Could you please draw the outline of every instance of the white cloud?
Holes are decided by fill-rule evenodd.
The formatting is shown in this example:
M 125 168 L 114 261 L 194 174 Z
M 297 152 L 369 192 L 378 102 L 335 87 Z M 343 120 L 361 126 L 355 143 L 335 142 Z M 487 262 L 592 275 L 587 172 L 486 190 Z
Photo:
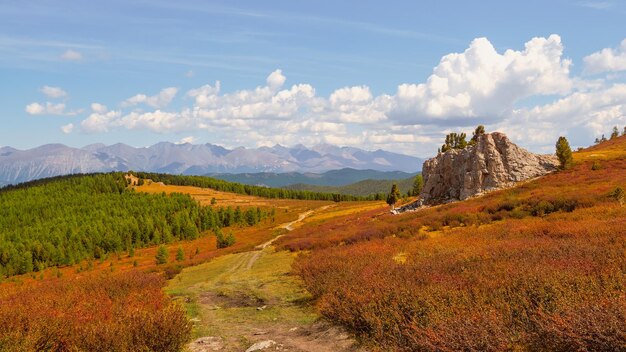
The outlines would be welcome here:
M 55 104 L 50 102 L 46 102 L 45 105 L 35 102 L 27 105 L 25 109 L 26 112 L 31 115 L 66 115 L 65 108 L 65 104 L 61 103 Z
M 188 136 L 183 138 L 179 141 L 174 144 L 185 144 L 190 143 L 188 144 L 193 144 L 196 142 L 197 138 L 193 136 Z
M 534 145 L 545 144 L 546 141 L 553 141 L 560 135 L 568 135 L 572 138 L 571 143 L 577 145 L 587 145 L 593 141 L 595 137 L 608 132 L 612 126 L 626 126 L 626 84 L 615 84 L 608 87 L 587 92 L 577 92 L 553 102 L 528 109 L 520 109 L 515 111 L 510 118 L 502 122 L 500 126 L 503 130 L 510 131 L 521 140 Z
M 286 80 L 286 77 L 282 74 L 282 70 L 278 69 L 274 71 L 267 77 L 266 81 L 269 88 L 274 91 L 274 90 L 278 89 L 283 86 Z
M 606 79 L 589 80 L 570 76 L 571 61 L 564 57 L 564 48 L 559 36 L 553 35 L 547 38 L 533 38 L 520 50 L 497 51 L 486 38 L 474 39 L 464 52 L 444 55 L 425 82 L 400 84 L 394 95 L 374 95 L 367 85 L 338 88 L 327 96 L 317 96 L 315 88 L 303 82 L 285 87 L 286 78 L 280 69 L 270 73 L 259 87 L 222 93 L 220 81 L 188 90 L 185 95 L 187 106 L 175 111 L 163 111 L 179 91 L 175 88 L 167 88 L 154 96 L 139 94 L 124 101 L 119 111 L 109 111 L 106 106 L 96 103 L 91 105 L 92 114 L 80 123 L 85 132 L 101 132 L 117 129 L 148 130 L 157 133 L 204 131 L 213 136 L 212 142 L 235 146 L 241 145 L 304 144 L 330 143 L 351 146 L 389 149 L 417 155 L 433 155 L 446 133 L 457 131 L 471 132 L 476 124 L 485 124 L 488 130 L 499 130 L 509 134 L 513 141 L 537 151 L 552 151 L 557 136 L 567 135 L 573 145 L 590 144 L 595 136 L 606 132 L 614 125 L 626 125 L 626 84 L 609 84 Z M 42 113 L 47 107 L 36 103 L 29 108 L 35 113 Z M 137 104 L 144 104 L 154 109 L 131 109 Z M 535 107 L 531 102 L 542 102 Z M 195 140 L 184 138 L 180 142 Z
M 328 116 L 335 118 L 342 122 L 359 123 L 366 124 L 381 121 L 387 119 L 386 113 L 389 111 L 393 103 L 392 98 L 387 95 L 382 95 L 374 99 L 368 86 L 356 86 L 354 87 L 345 87 L 337 90 L 332 93 L 329 98 L 329 103 Z
M 108 109 L 105 105 L 98 103 L 92 103 L 91 106 L 91 108 L 94 113 L 103 114 L 107 112 L 108 110 Z
M 121 111 L 109 111 L 105 113 L 92 112 L 89 117 L 81 122 L 81 126 L 83 130 L 89 133 L 102 132 L 108 131 L 110 127 L 115 127 L 117 121 L 121 115 Z
M 49 98 L 62 98 L 67 96 L 69 94 L 60 87 L 44 86 L 41 88 L 41 92 Z
M 167 106 L 174 98 L 178 92 L 178 88 L 174 87 L 170 87 L 163 89 L 156 95 L 152 96 L 148 96 L 144 94 L 138 94 L 126 100 L 122 103 L 122 106 L 125 107 L 133 106 L 139 104 L 145 104 L 151 107 L 156 108 L 163 108 Z
M 524 98 L 537 95 L 566 94 L 572 89 L 573 83 L 569 76 L 570 60 L 562 58 L 563 48 L 559 35 L 552 35 L 548 38 L 534 38 L 527 42 L 523 51 L 507 50 L 501 55 L 486 38 L 476 38 L 463 53 L 454 53 L 444 56 L 424 84 L 403 84 L 399 86 L 395 98 L 395 106 L 389 115 L 399 121 L 407 124 L 428 122 L 441 123 L 448 120 L 456 124 L 473 123 L 475 118 L 492 119 L 503 116 L 511 110 L 516 102 Z
M 83 58 L 82 54 L 79 52 L 71 49 L 67 49 L 61 56 L 61 59 L 68 61 L 81 61 Z
M 583 59 L 585 65 L 584 69 L 586 73 L 593 74 L 608 72 L 626 71 L 626 38 L 621 43 L 619 47 L 615 49 L 611 48 L 605 48 L 588 56 Z
M 75 126 L 71 123 L 64 125 L 61 127 L 61 131 L 65 134 L 68 134 L 72 132 L 74 127 Z

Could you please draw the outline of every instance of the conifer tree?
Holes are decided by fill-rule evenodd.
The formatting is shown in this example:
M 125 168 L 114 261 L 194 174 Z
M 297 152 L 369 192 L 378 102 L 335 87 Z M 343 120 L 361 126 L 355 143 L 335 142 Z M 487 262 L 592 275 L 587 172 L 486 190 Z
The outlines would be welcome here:
M 412 194 L 414 196 L 419 196 L 421 193 L 423 186 L 423 178 L 422 174 L 420 174 L 415 176 L 413 185 Z
M 162 245 L 158 247 L 158 248 L 156 256 L 156 264 L 159 265 L 167 263 L 169 255 L 168 251 L 166 246 Z
M 388 204 L 393 207 L 401 197 L 399 190 L 396 184 L 393 184 L 390 192 L 387 198 L 387 204 Z
M 184 260 L 184 252 L 182 248 L 183 247 L 179 247 L 176 254 L 176 260 L 179 261 L 179 262 Z
M 559 160 L 560 164 L 560 168 L 563 170 L 571 168 L 573 164 L 573 160 L 572 153 L 569 143 L 565 137 L 561 136 L 558 140 L 556 144 L 556 154 Z
M 483 125 L 478 125 L 480 126 L 477 126 L 473 133 L 473 135 L 469 143 L 467 144 L 471 145 L 475 145 L 476 144 L 479 137 L 481 135 L 485 134 L 485 129 Z
M 614 126 L 610 137 L 611 140 L 616 138 L 619 137 L 619 131 L 617 127 L 618 126 Z

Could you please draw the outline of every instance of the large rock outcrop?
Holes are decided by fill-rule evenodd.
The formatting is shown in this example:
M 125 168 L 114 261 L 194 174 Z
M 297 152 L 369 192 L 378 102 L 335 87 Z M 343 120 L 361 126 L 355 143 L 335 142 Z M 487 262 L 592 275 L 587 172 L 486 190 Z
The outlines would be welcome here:
M 423 204 L 433 204 L 455 200 L 463 200 L 489 191 L 509 187 L 518 182 L 540 176 L 556 170 L 559 160 L 553 155 L 537 155 L 515 145 L 502 133 L 494 132 L 479 136 L 475 145 L 461 150 L 450 150 L 424 162 L 422 172 L 424 179 L 424 185 L 421 197 Z

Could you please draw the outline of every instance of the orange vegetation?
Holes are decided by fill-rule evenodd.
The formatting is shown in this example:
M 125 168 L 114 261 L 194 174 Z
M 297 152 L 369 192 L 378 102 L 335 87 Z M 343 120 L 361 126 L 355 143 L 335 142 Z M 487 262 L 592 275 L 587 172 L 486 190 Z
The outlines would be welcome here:
M 0 297 L 0 350 L 7 351 L 179 351 L 190 336 L 191 326 L 186 317 L 184 310 L 170 301 L 162 291 L 163 279 L 155 274 L 147 274 L 134 271 L 126 273 L 113 275 L 93 275 L 76 279 L 62 279 L 50 280 L 45 283 L 34 283 L 26 290 Z
M 574 154 L 577 163 L 573 169 L 555 173 L 508 190 L 499 191 L 476 199 L 439 206 L 397 216 L 393 216 L 377 210 L 347 216 L 331 222 L 304 226 L 281 239 L 279 244 L 291 250 L 312 249 L 297 260 L 295 270 L 303 277 L 321 312 L 326 316 L 349 327 L 376 347 L 386 350 L 561 350 L 626 350 L 626 209 L 610 196 L 613 189 L 626 186 L 626 136 L 616 141 Z M 597 155 L 603 155 L 600 169 L 592 170 L 591 166 Z

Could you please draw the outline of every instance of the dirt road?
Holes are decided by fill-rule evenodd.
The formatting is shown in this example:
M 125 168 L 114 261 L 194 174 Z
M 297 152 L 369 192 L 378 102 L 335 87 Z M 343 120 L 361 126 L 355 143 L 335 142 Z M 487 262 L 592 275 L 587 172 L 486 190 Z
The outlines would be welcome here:
M 298 277 L 291 273 L 291 265 L 296 255 L 288 252 L 275 252 L 272 243 L 283 234 L 279 234 L 271 240 L 256 247 L 254 251 L 222 256 L 204 264 L 184 269 L 168 286 L 168 292 L 183 301 L 194 322 L 196 340 L 187 347 L 193 352 L 216 351 L 291 351 L 298 352 L 311 351 L 332 352 L 361 351 L 352 337 L 342 329 L 323 321 L 310 304 L 311 297 Z M 284 231 L 291 231 L 314 212 L 328 209 L 331 205 L 299 214 L 298 219 L 278 226 Z

